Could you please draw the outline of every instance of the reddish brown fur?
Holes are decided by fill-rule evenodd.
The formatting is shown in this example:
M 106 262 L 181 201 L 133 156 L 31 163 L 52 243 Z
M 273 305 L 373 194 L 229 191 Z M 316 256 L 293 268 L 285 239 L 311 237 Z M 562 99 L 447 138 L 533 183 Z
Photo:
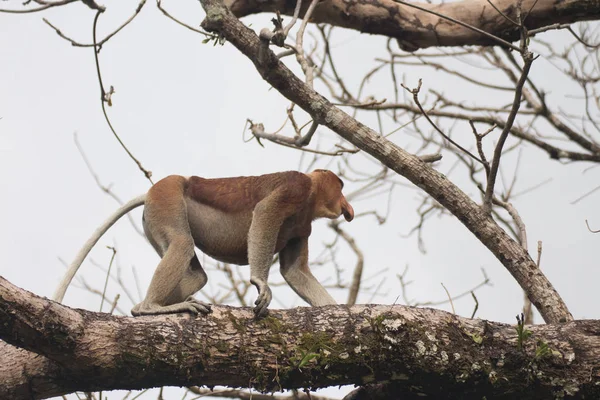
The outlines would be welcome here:
M 150 189 L 149 194 L 145 202 L 146 207 L 150 206 L 162 210 L 160 212 L 175 209 L 181 204 L 181 197 L 175 194 L 182 194 L 182 189 L 185 185 L 187 180 L 184 176 L 173 175 L 159 181 Z
M 304 201 L 310 193 L 311 181 L 307 175 L 294 171 L 277 173 L 255 176 L 209 179 L 193 176 L 188 179 L 185 189 L 185 195 L 199 202 L 228 213 L 235 213 L 254 208 L 258 202 L 278 188 L 283 188 L 283 195 L 280 200 L 291 205 L 296 205 Z
M 354 217 L 354 211 L 341 192 L 344 185 L 342 180 L 332 172 L 328 170 L 319 170 L 312 171 L 311 175 L 317 177 L 314 181 L 312 190 L 318 197 L 317 203 L 321 205 L 326 209 L 331 211 L 333 210 L 341 212 L 347 221 L 351 221 Z M 323 217 L 323 215 L 316 215 L 314 218 Z M 330 216 L 325 216 L 330 218 Z

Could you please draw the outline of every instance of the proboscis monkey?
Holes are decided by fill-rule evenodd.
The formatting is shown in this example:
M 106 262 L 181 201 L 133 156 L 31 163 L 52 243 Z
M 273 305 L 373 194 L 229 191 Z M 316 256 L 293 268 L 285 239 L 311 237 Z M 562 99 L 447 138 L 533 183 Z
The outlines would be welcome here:
M 256 176 L 213 179 L 172 175 L 156 183 L 147 193 L 132 200 L 116 211 L 102 226 L 98 228 L 80 251 L 54 294 L 55 301 L 62 301 L 67 288 L 86 256 L 98 240 L 119 218 L 140 205 L 144 205 L 143 226 L 148 240 L 162 258 L 155 272 L 144 300 L 132 308 L 133 316 L 186 312 L 196 314 L 210 312 L 210 305 L 191 297 L 207 283 L 207 276 L 195 253 L 195 246 L 216 260 L 241 265 L 251 264 L 251 283 L 259 289 L 254 311 L 257 317 L 266 315 L 272 296 L 267 280 L 274 253 L 279 253 L 281 273 L 286 281 L 297 294 L 312 306 L 336 304 L 334 300 L 312 274 L 308 265 L 308 238 L 311 233 L 311 222 L 318 218 L 335 219 L 342 215 L 350 222 L 354 217 L 354 211 L 342 193 L 343 181 L 329 170 L 316 170 L 309 174 L 292 171 Z

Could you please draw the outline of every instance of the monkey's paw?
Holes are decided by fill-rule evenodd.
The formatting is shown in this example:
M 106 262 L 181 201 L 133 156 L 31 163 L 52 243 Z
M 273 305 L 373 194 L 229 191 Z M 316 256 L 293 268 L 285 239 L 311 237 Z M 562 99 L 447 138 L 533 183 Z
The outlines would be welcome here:
M 258 299 L 255 302 L 256 307 L 253 310 L 255 314 L 256 318 L 261 318 L 265 317 L 268 313 L 268 307 L 272 299 L 272 293 L 270 287 L 266 284 L 261 284 L 255 283 L 259 291 Z

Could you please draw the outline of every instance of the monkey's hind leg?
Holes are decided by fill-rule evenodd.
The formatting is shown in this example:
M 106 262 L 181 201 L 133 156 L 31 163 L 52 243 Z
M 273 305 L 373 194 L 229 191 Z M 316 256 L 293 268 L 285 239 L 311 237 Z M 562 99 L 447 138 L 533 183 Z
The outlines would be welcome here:
M 194 252 L 194 245 L 191 237 L 177 237 L 170 242 L 167 249 L 154 274 L 145 299 L 131 310 L 133 316 L 189 312 L 195 314 L 201 313 L 205 314 L 210 312 L 210 305 L 195 299 L 192 295 L 201 289 L 207 283 L 207 276 Z
M 195 245 L 189 227 L 185 205 L 176 200 L 170 203 L 168 207 L 163 204 L 147 204 L 144 214 L 144 230 L 150 242 L 162 258 L 155 272 L 145 298 L 142 302 L 134 306 L 131 311 L 133 316 L 189 312 L 195 314 L 201 313 L 205 314 L 210 312 L 210 305 L 191 297 L 207 283 L 207 276 L 195 253 Z
M 185 299 L 184 303 L 189 303 L 198 311 L 193 313 L 199 312 L 205 314 L 211 313 L 211 305 L 201 301 L 193 297 L 193 294 L 197 292 L 204 287 L 207 282 L 207 276 L 195 253 L 190 263 L 189 268 L 185 271 L 184 276 L 179 285 L 173 292 L 172 299 L 169 300 L 169 303 L 175 303 L 181 299 Z

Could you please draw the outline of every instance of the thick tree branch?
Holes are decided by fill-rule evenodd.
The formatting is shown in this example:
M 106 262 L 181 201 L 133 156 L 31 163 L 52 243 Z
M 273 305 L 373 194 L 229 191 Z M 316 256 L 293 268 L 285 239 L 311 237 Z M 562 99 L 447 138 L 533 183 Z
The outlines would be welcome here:
M 294 388 L 317 388 L 336 385 L 391 381 L 398 395 L 420 393 L 435 398 L 500 398 L 545 399 L 560 393 L 596 398 L 600 395 L 600 321 L 577 321 L 564 324 L 527 327 L 531 334 L 518 339 L 515 327 L 505 324 L 463 318 L 440 311 L 399 306 L 333 306 L 271 311 L 271 316 L 257 322 L 249 308 L 214 307 L 214 313 L 205 318 L 184 314 L 131 318 L 73 309 L 25 291 L 0 278 L 0 338 L 11 344 L 0 344 L 0 398 L 13 399 L 45 398 L 75 391 L 146 388 L 164 385 L 224 385 L 270 391 Z
M 220 0 L 200 0 L 208 16 L 202 24 L 205 29 L 218 32 L 251 60 L 263 78 L 287 98 L 311 115 L 314 121 L 329 128 L 354 145 L 372 156 L 425 191 L 452 213 L 487 247 L 508 270 L 527 294 L 546 322 L 551 323 L 574 319 L 560 296 L 526 251 L 516 242 L 477 204 L 442 174 L 414 155 L 407 152 L 336 107 L 324 97 L 307 86 L 292 73 L 269 49 L 259 57 L 260 41 L 256 34 L 240 22 L 223 4 Z
M 311 22 L 329 24 L 368 33 L 383 35 L 397 39 L 401 48 L 410 51 L 433 46 L 496 45 L 497 42 L 474 31 L 426 12 L 402 5 L 391 0 L 329 0 L 320 2 L 311 17 Z M 425 9 L 431 10 L 466 23 L 508 41 L 519 40 L 519 29 L 506 18 L 517 20 L 516 3 L 511 0 L 493 0 L 495 7 L 504 14 L 500 14 L 487 0 L 466 0 L 457 2 L 449 2 L 442 4 L 414 3 Z M 600 18 L 600 0 L 567 0 L 558 2 L 550 0 L 524 0 L 520 9 L 529 10 L 535 5 L 525 21 L 525 27 L 530 30 L 558 23 L 559 24 L 596 19 Z M 280 12 L 292 16 L 297 2 L 283 0 L 226 0 L 226 4 L 236 17 L 263 12 Z M 304 2 L 300 15 L 303 16 L 310 2 Z

